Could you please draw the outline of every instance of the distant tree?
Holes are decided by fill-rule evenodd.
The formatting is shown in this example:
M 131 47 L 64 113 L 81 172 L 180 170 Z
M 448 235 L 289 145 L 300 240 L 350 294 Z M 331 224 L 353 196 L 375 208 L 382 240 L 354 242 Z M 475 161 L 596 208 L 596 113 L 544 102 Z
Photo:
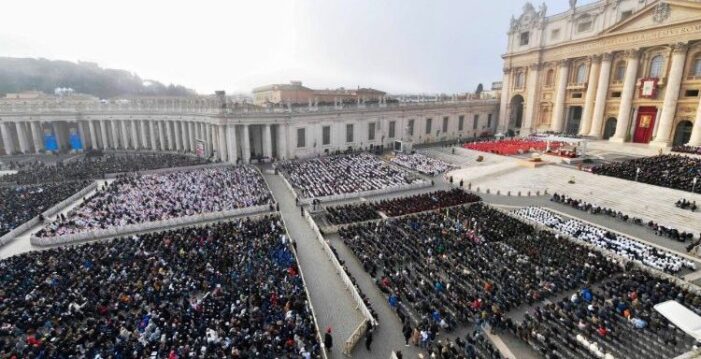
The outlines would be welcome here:
M 481 83 L 479 83 L 475 91 L 475 94 L 478 95 L 482 93 L 483 91 L 483 84 Z

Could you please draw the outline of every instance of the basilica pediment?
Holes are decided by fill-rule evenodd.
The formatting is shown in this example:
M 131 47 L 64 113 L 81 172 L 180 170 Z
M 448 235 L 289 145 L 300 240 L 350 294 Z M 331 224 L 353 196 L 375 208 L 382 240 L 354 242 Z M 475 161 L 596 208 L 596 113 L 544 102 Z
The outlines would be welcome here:
M 625 33 L 678 24 L 687 23 L 691 21 L 697 21 L 701 20 L 701 3 L 695 1 L 675 0 L 663 0 L 651 4 L 635 13 L 628 18 L 619 22 L 603 32 L 604 35 L 611 35 L 621 33 Z

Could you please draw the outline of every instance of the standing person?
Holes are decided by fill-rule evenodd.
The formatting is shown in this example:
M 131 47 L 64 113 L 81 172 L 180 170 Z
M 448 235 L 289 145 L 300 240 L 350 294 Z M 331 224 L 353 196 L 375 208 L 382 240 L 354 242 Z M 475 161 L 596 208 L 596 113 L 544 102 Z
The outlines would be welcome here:
M 373 339 L 373 329 L 372 324 L 368 323 L 368 329 L 365 336 L 365 345 L 367 350 L 369 351 L 371 350 L 371 346 Z
M 409 347 L 409 340 L 411 339 L 412 335 L 412 329 L 407 320 L 404 324 L 403 329 L 403 333 L 405 340 L 405 346 Z
M 327 352 L 330 352 L 333 346 L 333 339 L 331 334 L 332 330 L 331 327 L 328 327 L 324 337 L 324 346 Z

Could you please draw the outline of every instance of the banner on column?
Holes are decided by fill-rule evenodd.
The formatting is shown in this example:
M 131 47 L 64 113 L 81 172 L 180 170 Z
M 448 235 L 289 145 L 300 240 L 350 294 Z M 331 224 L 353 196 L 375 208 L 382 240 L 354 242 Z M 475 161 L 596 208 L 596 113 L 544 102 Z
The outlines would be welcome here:
M 46 151 L 58 151 L 58 143 L 55 134 L 53 134 L 51 130 L 47 128 L 43 129 L 43 137 L 44 147 Z
M 205 145 L 204 141 L 200 140 L 196 140 L 195 151 L 196 156 L 200 157 L 204 157 L 206 156 L 206 152 Z
M 82 150 L 83 146 L 78 129 L 76 128 L 70 128 L 69 131 L 69 139 L 71 147 L 74 150 Z

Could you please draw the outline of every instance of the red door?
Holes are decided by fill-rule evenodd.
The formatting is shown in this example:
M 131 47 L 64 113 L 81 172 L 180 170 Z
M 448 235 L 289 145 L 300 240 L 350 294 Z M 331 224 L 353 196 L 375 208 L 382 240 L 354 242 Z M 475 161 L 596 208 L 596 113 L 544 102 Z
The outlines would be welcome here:
M 654 127 L 654 124 L 657 112 L 657 107 L 639 107 L 638 113 L 636 121 L 636 125 L 634 131 L 633 142 L 638 143 L 647 143 L 651 140 Z

